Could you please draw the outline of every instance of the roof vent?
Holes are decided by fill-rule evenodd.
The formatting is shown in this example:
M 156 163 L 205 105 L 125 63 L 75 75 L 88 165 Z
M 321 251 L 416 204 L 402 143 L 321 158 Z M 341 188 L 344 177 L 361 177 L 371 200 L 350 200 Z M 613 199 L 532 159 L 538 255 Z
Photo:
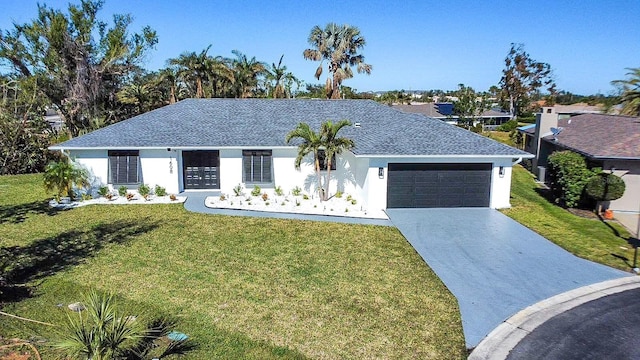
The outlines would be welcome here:
M 361 127 L 361 123 L 359 122 L 355 122 L 354 125 L 354 127 L 359 128 Z

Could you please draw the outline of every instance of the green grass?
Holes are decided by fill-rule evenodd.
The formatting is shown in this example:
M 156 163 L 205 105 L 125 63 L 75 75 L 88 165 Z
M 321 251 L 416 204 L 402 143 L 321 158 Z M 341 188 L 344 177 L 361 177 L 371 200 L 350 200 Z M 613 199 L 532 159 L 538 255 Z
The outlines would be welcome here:
M 633 260 L 633 247 L 628 244 L 629 234 L 624 227 L 613 221 L 604 222 L 597 219 L 589 219 L 577 216 L 562 208 L 546 200 L 541 194 L 532 174 L 520 166 L 515 166 L 513 172 L 511 198 L 512 208 L 502 211 L 507 215 L 572 253 L 580 257 L 616 268 L 629 271 Z
M 458 359 L 466 357 L 458 307 L 454 298 L 395 228 L 301 221 L 217 216 L 187 213 L 181 205 L 97 205 L 57 212 L 48 210 L 39 175 L 0 176 L 0 248 L 9 253 L 11 277 L 34 287 L 34 294 L 4 304 L 3 311 L 56 324 L 62 323 L 67 311 L 55 305 L 75 302 L 90 288 L 114 292 L 130 312 L 150 316 L 168 315 L 178 319 L 177 329 L 190 335 L 198 347 L 186 355 L 188 359 L 235 358 L 265 359 L 278 358 L 407 358 Z M 28 338 L 36 334 L 50 341 L 56 337 L 52 329 L 3 317 L 0 321 L 0 336 Z

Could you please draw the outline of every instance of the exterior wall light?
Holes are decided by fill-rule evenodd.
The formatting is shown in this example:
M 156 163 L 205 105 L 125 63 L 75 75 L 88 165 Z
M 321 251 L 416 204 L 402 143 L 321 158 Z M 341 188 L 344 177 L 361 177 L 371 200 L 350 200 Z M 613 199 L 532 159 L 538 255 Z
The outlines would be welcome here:
M 379 167 L 378 171 L 378 175 L 380 179 L 384 179 L 384 169 L 383 167 Z
M 505 174 L 505 170 L 504 166 L 500 166 L 499 169 L 499 177 L 502 178 L 503 178 Z

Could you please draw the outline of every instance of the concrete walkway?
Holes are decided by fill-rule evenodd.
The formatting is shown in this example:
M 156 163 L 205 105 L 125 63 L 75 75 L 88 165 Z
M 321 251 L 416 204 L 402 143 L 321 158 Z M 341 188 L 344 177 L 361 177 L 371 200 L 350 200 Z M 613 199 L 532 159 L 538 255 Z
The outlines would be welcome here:
M 456 208 L 452 209 L 388 209 L 387 213 L 393 223 L 440 278 L 458 300 L 462 317 L 463 329 L 468 348 L 473 348 L 491 331 L 516 312 L 545 299 L 576 288 L 608 280 L 630 276 L 630 274 L 576 257 L 496 210 L 481 208 Z
M 340 216 L 309 215 L 292 213 L 282 213 L 244 210 L 220 209 L 209 208 L 205 206 L 205 199 L 209 196 L 220 196 L 220 191 L 188 191 L 178 194 L 181 196 L 188 196 L 184 206 L 186 210 L 193 212 L 222 215 L 260 217 L 269 218 L 317 221 L 369 225 L 393 226 L 390 220 L 360 218 Z

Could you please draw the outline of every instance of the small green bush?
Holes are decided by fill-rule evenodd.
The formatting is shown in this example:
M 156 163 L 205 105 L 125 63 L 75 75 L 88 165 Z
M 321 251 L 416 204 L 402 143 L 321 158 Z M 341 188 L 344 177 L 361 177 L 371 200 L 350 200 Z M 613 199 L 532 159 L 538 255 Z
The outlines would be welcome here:
M 610 173 L 600 173 L 590 178 L 586 185 L 585 190 L 590 197 L 597 201 L 609 201 L 618 199 L 623 196 L 626 186 L 622 178 Z
M 304 200 L 309 200 L 309 196 L 306 194 L 304 194 L 303 197 Z
M 252 191 L 251 190 L 251 195 L 254 196 L 260 196 L 261 192 L 261 188 L 257 185 L 254 185 L 254 187 Z
M 128 190 L 126 186 L 123 185 L 118 188 L 118 194 L 121 196 L 126 196 Z
M 147 199 L 151 192 L 151 190 L 149 186 L 145 184 L 140 184 L 138 188 L 138 192 L 143 198 Z
M 292 195 L 297 196 L 299 196 L 301 194 L 302 190 L 300 187 L 297 186 L 292 189 Z
M 284 193 L 281 187 L 280 186 L 276 186 L 274 190 L 275 194 L 278 196 L 282 196 Z
M 587 183 L 594 173 L 588 169 L 584 158 L 579 154 L 569 151 L 555 152 L 548 157 L 548 163 L 549 185 L 556 201 L 567 207 L 575 207 L 579 205 Z
M 336 192 L 335 197 L 338 198 L 342 198 L 343 194 L 341 191 L 337 191 L 339 192 Z
M 509 132 L 517 128 L 518 126 L 518 122 L 515 120 L 509 120 L 509 121 L 501 125 L 496 128 L 496 131 Z
M 241 184 L 236 185 L 233 189 L 235 196 L 243 196 L 243 189 Z
M 165 188 L 159 185 L 156 185 L 154 189 L 154 192 L 156 196 L 160 196 L 161 197 L 166 196 L 167 193 Z
M 98 195 L 102 196 L 100 197 L 104 197 L 108 194 L 109 190 L 107 186 L 100 186 L 98 190 Z

